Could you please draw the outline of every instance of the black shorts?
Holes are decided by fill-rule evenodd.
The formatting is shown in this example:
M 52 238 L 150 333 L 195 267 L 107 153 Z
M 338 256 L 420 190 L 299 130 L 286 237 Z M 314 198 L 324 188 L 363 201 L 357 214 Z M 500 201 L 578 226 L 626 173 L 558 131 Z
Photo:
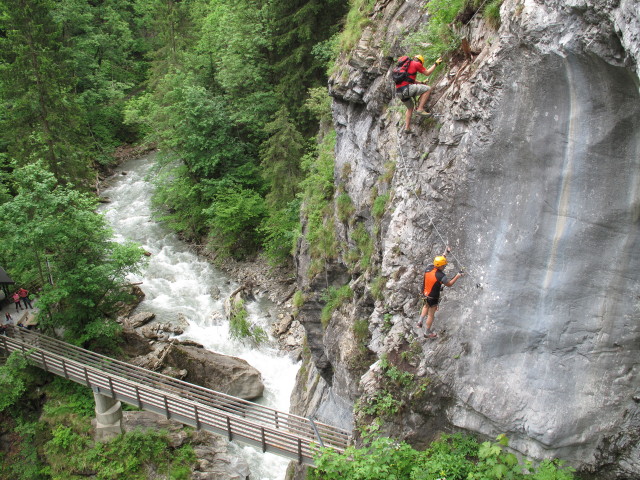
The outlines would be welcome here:
M 428 306 L 430 307 L 437 306 L 439 302 L 439 298 L 436 298 L 425 296 L 423 298 L 423 306 Z

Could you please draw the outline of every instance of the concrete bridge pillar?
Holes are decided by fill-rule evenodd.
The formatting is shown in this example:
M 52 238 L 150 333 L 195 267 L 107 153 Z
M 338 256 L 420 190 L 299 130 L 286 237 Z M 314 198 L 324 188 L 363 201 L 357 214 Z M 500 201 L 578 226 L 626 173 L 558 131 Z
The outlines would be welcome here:
M 124 432 L 122 421 L 123 416 L 122 413 L 121 402 L 110 397 L 101 394 L 94 390 L 94 397 L 96 406 L 95 410 L 96 416 L 95 441 L 107 441 Z

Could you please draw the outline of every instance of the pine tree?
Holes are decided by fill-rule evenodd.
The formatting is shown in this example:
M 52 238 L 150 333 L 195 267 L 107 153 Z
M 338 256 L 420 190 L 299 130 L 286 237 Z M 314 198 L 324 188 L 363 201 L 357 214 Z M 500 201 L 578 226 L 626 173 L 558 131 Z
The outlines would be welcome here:
M 54 21 L 52 12 L 56 4 L 51 0 L 0 0 L 0 30 L 5 34 L 0 37 L 0 91 L 2 95 L 2 107 L 8 112 L 0 118 L 0 144 L 4 143 L 10 156 L 22 163 L 43 159 L 58 180 L 66 181 L 86 178 L 88 174 L 87 142 L 82 130 L 82 112 L 74 95 L 75 83 L 71 59 L 61 51 L 62 32 L 59 24 Z
M 299 190 L 298 185 L 302 177 L 300 162 L 304 154 L 304 139 L 291 120 L 286 107 L 282 107 L 277 113 L 274 121 L 266 125 L 265 129 L 271 136 L 263 143 L 261 152 L 263 175 L 270 187 L 270 191 L 267 197 L 269 205 L 277 209 L 282 207 L 295 198 Z
M 278 93 L 290 104 L 301 105 L 309 88 L 324 85 L 326 81 L 325 63 L 313 54 L 313 47 L 319 43 L 326 40 L 338 31 L 339 21 L 346 12 L 348 4 L 347 0 L 270 0 L 268 8 L 270 23 L 270 30 L 273 47 L 272 54 L 272 61 L 274 68 L 274 80 L 277 84 Z M 300 111 L 292 112 L 296 119 Z

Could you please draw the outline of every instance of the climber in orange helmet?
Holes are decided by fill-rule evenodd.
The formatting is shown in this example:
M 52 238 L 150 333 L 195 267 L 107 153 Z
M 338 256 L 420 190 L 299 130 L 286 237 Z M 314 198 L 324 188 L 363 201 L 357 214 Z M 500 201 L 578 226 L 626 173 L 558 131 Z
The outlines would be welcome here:
M 431 327 L 434 321 L 435 313 L 438 309 L 438 305 L 440 297 L 440 292 L 443 285 L 449 287 L 453 286 L 459 278 L 463 275 L 462 271 L 458 272 L 453 278 L 449 279 L 444 272 L 447 265 L 446 253 L 451 251 L 448 246 L 443 254 L 434 258 L 433 264 L 428 265 L 424 273 L 422 293 L 424 297 L 423 300 L 423 306 L 417 328 L 421 329 L 426 315 L 426 328 L 424 334 L 425 338 L 433 338 L 438 337 L 436 333 L 431 331 Z

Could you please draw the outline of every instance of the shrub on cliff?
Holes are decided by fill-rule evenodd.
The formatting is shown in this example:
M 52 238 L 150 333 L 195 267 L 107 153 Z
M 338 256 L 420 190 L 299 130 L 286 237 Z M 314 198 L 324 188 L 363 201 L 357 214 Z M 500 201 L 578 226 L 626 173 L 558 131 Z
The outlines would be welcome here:
M 319 452 L 315 459 L 316 469 L 311 470 L 309 478 L 313 480 L 342 480 L 346 479 L 369 480 L 387 479 L 404 480 L 496 480 L 504 479 L 521 480 L 574 480 L 573 469 L 563 467 L 562 462 L 546 460 L 536 466 L 531 462 L 520 463 L 515 455 L 506 451 L 508 440 L 504 435 L 499 436 L 496 443 L 490 442 L 479 443 L 472 437 L 456 434 L 443 436 L 440 440 L 433 443 L 428 450 L 418 451 L 407 444 L 385 437 L 378 437 L 362 448 L 350 447 L 341 455 L 327 448 Z

